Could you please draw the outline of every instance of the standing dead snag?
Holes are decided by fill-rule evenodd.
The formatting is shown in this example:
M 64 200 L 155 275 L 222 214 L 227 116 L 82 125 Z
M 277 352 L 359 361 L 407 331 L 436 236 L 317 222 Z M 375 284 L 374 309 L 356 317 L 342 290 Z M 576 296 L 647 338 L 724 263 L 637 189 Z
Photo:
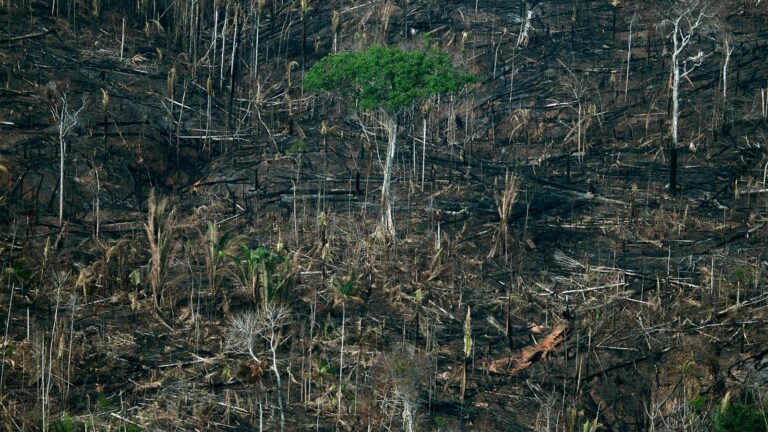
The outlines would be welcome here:
M 287 324 L 290 317 L 289 310 L 283 306 L 270 305 L 256 312 L 251 312 L 234 319 L 230 324 L 228 343 L 231 350 L 246 353 L 257 363 L 261 363 L 259 356 L 257 342 L 261 341 L 266 342 L 271 360 L 271 369 L 274 374 L 276 382 L 278 405 L 280 417 L 280 430 L 285 430 L 285 418 L 281 376 L 277 363 L 277 350 L 284 340 L 280 333 L 282 328 Z
M 628 38 L 627 56 L 626 65 L 626 75 L 624 85 L 624 96 L 626 102 L 628 93 L 628 83 L 630 75 L 630 64 L 631 60 L 632 48 L 633 24 L 635 23 L 637 16 L 637 11 L 635 11 L 629 21 Z
M 382 210 L 380 229 L 389 241 L 394 240 L 395 232 L 392 210 L 391 181 L 394 168 L 398 129 L 398 118 L 400 113 L 417 101 L 422 101 L 433 95 L 455 91 L 474 80 L 473 75 L 458 73 L 453 67 L 448 55 L 437 50 L 423 51 L 409 51 L 377 45 L 373 45 L 362 51 L 349 52 L 331 55 L 324 58 L 310 69 L 304 79 L 306 88 L 310 90 L 322 90 L 338 93 L 346 96 L 364 110 L 377 110 L 381 118 L 380 122 L 386 131 L 388 138 L 381 198 Z
M 677 189 L 677 152 L 678 138 L 680 81 L 685 78 L 704 61 L 705 56 L 703 50 L 686 58 L 685 55 L 691 44 L 691 39 L 699 30 L 707 17 L 706 12 L 709 5 L 708 0 L 673 0 L 670 15 L 659 24 L 661 29 L 672 42 L 673 46 L 670 52 L 671 61 L 672 113 L 670 126 L 671 140 L 668 144 L 670 179 L 669 177 L 669 190 L 674 193 Z
M 78 122 L 79 115 L 86 105 L 87 100 L 83 96 L 82 106 L 75 111 L 70 109 L 66 85 L 60 85 L 54 84 L 49 86 L 47 95 L 52 116 L 57 126 L 59 149 L 59 203 L 58 224 L 61 229 L 63 222 L 64 192 L 65 161 L 67 149 L 67 139 Z
M 535 12 L 531 5 L 529 1 L 525 1 L 525 7 L 523 12 L 525 16 L 521 23 L 521 28 L 515 47 L 517 49 L 521 48 L 525 48 L 528 44 L 533 27 L 532 23 L 535 15 Z

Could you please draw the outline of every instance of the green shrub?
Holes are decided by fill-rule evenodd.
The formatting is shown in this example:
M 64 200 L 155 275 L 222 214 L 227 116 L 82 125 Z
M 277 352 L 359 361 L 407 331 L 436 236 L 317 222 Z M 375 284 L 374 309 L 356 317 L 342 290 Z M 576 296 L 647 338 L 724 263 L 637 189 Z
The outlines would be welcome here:
M 713 417 L 713 431 L 718 432 L 766 432 L 766 421 L 759 407 L 753 404 L 743 404 L 735 402 L 733 403 L 726 403 L 716 408 Z

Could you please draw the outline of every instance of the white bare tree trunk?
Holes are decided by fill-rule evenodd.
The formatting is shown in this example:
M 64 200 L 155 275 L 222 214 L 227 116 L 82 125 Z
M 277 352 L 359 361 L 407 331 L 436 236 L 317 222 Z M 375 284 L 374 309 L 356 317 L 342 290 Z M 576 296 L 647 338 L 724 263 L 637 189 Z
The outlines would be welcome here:
M 234 67 L 236 59 L 236 54 L 238 38 L 238 26 L 239 8 L 236 7 L 234 13 L 234 32 L 233 36 L 231 56 L 230 63 L 230 78 L 234 77 Z M 235 82 L 232 82 L 233 87 Z
M 260 38 L 260 23 L 261 11 L 260 9 L 257 15 L 255 42 L 255 50 L 253 74 L 254 77 L 257 77 L 258 71 L 259 48 Z
M 52 115 L 58 126 L 60 162 L 59 165 L 59 201 L 58 224 L 61 229 L 63 222 L 64 193 L 65 163 L 67 144 L 66 140 L 72 129 L 77 125 L 80 112 L 84 109 L 86 102 L 84 97 L 83 104 L 77 111 L 70 111 L 68 104 L 68 97 L 65 91 L 57 96 L 59 99 L 51 108 Z
M 725 39 L 725 59 L 723 67 L 723 94 L 724 102 L 727 102 L 727 74 L 731 55 L 734 49 L 734 48 L 729 47 L 729 42 L 727 36 Z
M 63 222 L 64 191 L 64 178 L 65 170 L 64 165 L 65 161 L 66 147 L 64 124 L 63 120 L 59 122 L 59 139 L 60 149 L 59 184 L 59 205 L 58 224 L 61 229 Z M 64 113 L 66 110 L 66 104 L 63 111 Z
M 426 151 L 427 129 L 427 122 L 426 113 L 424 114 L 423 125 L 422 158 L 421 182 L 421 187 L 422 191 L 424 190 L 425 176 L 425 167 Z
M 683 4 L 676 10 L 674 18 L 668 21 L 672 30 L 670 34 L 673 44 L 673 48 L 670 54 L 671 58 L 672 98 L 672 111 L 670 127 L 671 131 L 671 140 L 669 144 L 670 172 L 669 187 L 672 192 L 676 191 L 677 181 L 677 149 L 679 138 L 679 107 L 680 79 L 688 76 L 694 69 L 700 65 L 704 58 L 704 53 L 699 51 L 698 55 L 684 59 L 684 52 L 688 47 L 692 37 L 703 22 L 707 5 L 707 0 L 695 0 Z
M 281 378 L 278 367 L 276 355 L 277 345 L 277 336 L 275 332 L 275 326 L 271 327 L 271 332 L 269 342 L 272 359 L 272 367 L 276 380 L 277 393 L 279 412 L 280 410 L 280 423 L 281 431 L 285 430 L 285 419 L 283 403 L 283 399 Z
M 346 302 L 342 301 L 342 317 L 341 340 L 340 360 L 339 371 L 339 381 L 337 398 L 338 402 L 338 414 L 341 419 L 342 412 L 342 404 L 343 370 L 344 341 L 345 333 L 345 303 Z
M 214 24 L 212 30 L 213 33 L 211 42 L 212 44 L 212 52 L 211 59 L 210 63 L 215 71 L 215 66 L 217 47 L 217 40 L 218 18 L 218 9 L 216 0 L 213 0 L 213 10 Z M 215 75 L 215 73 L 211 73 L 211 75 Z
M 223 25 L 221 33 L 222 39 L 221 55 L 220 72 L 220 76 L 219 91 L 222 91 L 223 85 L 225 66 L 226 37 L 227 23 L 229 15 L 229 9 L 225 3 L 225 13 Z
M 632 48 L 632 27 L 635 20 L 634 14 L 631 20 L 630 19 L 629 28 L 628 44 L 627 59 L 626 71 L 625 84 L 624 95 L 626 100 L 628 93 L 628 84 L 630 73 L 630 67 Z
M 582 115 L 582 104 L 579 98 L 578 106 L 577 143 L 577 148 L 578 160 L 581 165 L 582 159 L 582 154 L 586 154 L 586 149 L 582 149 L 582 124 L 583 120 Z M 570 155 L 567 156 L 570 158 Z
M 677 53 L 678 49 L 678 42 L 676 38 L 674 40 L 674 50 L 672 54 L 672 116 L 671 125 L 672 145 L 676 147 L 678 142 L 679 105 L 679 88 L 680 80 L 679 57 Z
M 385 126 L 388 137 L 388 144 L 387 148 L 382 189 L 381 206 L 382 206 L 381 227 L 389 240 L 394 240 L 395 236 L 395 229 L 393 215 L 391 189 L 392 173 L 394 168 L 397 139 L 398 124 L 395 115 L 385 114 Z
M 403 411 L 402 413 L 404 430 L 407 432 L 414 432 L 414 420 L 415 414 L 413 411 L 413 405 L 407 396 L 403 398 Z
M 97 189 L 96 187 L 95 202 L 96 221 L 95 228 L 95 236 L 97 240 L 99 239 L 100 223 L 100 200 L 99 196 L 100 192 L 100 181 L 98 171 L 98 167 L 94 167 L 95 178 Z
M 532 22 L 534 15 L 534 11 L 529 8 L 526 11 L 525 19 L 520 33 L 516 44 L 516 48 L 526 47 L 528 43 L 530 35 L 530 31 L 532 30 Z
M 669 153 L 670 167 L 669 189 L 673 194 L 677 188 L 677 155 L 678 137 L 679 115 L 679 88 L 681 75 L 679 65 L 679 56 L 682 50 L 679 46 L 679 42 L 677 37 L 678 27 L 676 22 L 675 29 L 675 34 L 673 37 L 673 42 L 674 48 L 672 54 L 672 108 L 671 131 L 671 140 L 668 151 Z

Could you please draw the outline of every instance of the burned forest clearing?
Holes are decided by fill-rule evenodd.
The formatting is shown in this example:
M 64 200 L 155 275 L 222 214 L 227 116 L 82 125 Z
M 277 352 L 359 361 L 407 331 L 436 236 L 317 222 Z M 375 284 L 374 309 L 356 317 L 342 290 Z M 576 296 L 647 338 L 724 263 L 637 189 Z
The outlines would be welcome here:
M 138 0 L 0 0 L 0 332 L 0 430 L 537 431 L 767 431 L 768 417 L 768 3 L 758 0 L 473 0 Z

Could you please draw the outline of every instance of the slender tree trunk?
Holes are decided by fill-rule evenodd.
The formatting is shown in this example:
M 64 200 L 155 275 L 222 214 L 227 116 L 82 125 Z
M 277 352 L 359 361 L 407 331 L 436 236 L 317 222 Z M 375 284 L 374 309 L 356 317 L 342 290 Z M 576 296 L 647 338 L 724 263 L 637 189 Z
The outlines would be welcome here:
M 425 176 L 425 167 L 426 151 L 427 129 L 427 121 L 426 114 L 424 114 L 423 123 L 423 134 L 422 159 L 421 182 L 421 187 L 422 191 L 424 190 Z
M 213 0 L 213 17 L 214 21 L 213 25 L 212 44 L 212 54 L 210 58 L 210 64 L 214 71 L 215 69 L 216 60 L 217 44 L 217 40 L 218 18 L 218 6 L 216 0 Z M 210 73 L 210 77 L 216 74 L 214 73 Z
M 382 213 L 381 227 L 384 231 L 389 240 L 394 240 L 395 234 L 395 230 L 392 205 L 391 188 L 392 172 L 394 168 L 397 138 L 398 125 L 395 115 L 391 115 L 387 114 L 385 122 L 388 138 L 388 144 L 387 148 L 381 199 Z
M 403 411 L 402 415 L 404 423 L 404 430 L 407 432 L 414 432 L 414 418 L 413 405 L 407 396 L 403 396 Z
M 261 11 L 259 11 L 257 15 L 255 43 L 254 68 L 253 66 L 253 77 L 258 81 L 257 77 L 258 75 L 258 64 L 259 50 L 260 28 L 260 23 Z
M 582 105 L 579 100 L 578 107 L 577 144 L 577 150 L 579 154 L 578 157 L 579 162 L 581 165 L 582 157 L 582 151 L 585 155 L 586 149 L 581 147 L 583 143 L 582 140 L 583 131 L 582 133 L 583 114 Z
M 630 22 L 629 27 L 628 44 L 627 59 L 626 72 L 624 94 L 625 101 L 626 101 L 628 92 L 628 84 L 630 73 L 630 67 L 632 48 L 632 28 L 634 21 L 634 15 Z M 615 13 L 615 7 L 614 9 L 614 15 Z M 614 23 L 615 25 L 615 18 Z
M 306 13 L 303 13 L 301 19 L 302 27 L 302 31 L 301 38 L 302 36 L 301 49 L 301 64 L 302 70 L 305 70 L 306 62 L 306 55 L 305 51 L 306 47 Z
M 62 117 L 60 121 L 59 130 L 60 152 L 59 177 L 59 211 L 58 220 L 59 228 L 62 228 L 63 224 L 64 189 L 64 176 L 65 170 L 64 166 L 65 162 L 66 146 L 64 127 L 65 116 L 67 115 L 65 107 L 62 111 Z
M 342 318 L 341 339 L 340 362 L 339 371 L 339 379 L 337 399 L 338 403 L 338 414 L 340 418 L 342 414 L 342 395 L 343 367 L 344 346 L 345 330 L 345 302 L 342 301 Z
M 273 328 L 271 333 L 270 344 L 270 349 L 272 356 L 272 369 L 275 375 L 276 381 L 278 404 L 279 409 L 280 413 L 280 426 L 282 432 L 285 428 L 285 419 L 283 403 L 282 387 L 281 382 L 281 378 L 277 364 L 276 353 L 276 336 Z
M 97 240 L 99 239 L 100 223 L 100 200 L 99 196 L 100 192 L 100 181 L 98 171 L 98 167 L 95 166 L 94 168 L 96 184 L 95 205 L 95 236 Z
M 221 92 L 223 88 L 223 84 L 225 72 L 225 62 L 226 40 L 226 35 L 227 23 L 229 15 L 229 9 L 225 3 L 225 14 L 221 34 L 222 38 L 221 51 L 220 74 L 219 91 Z
M 674 49 L 672 57 L 672 77 L 673 81 L 672 86 L 672 108 L 671 131 L 671 139 L 668 145 L 670 178 L 669 176 L 669 189 L 672 194 L 677 190 L 677 154 L 678 134 L 679 112 L 679 93 L 680 75 L 678 53 L 678 43 L 676 39 L 674 41 Z
M 727 74 L 731 55 L 733 51 L 733 48 L 730 48 L 728 39 L 726 37 L 725 42 L 725 59 L 723 67 L 723 95 L 724 103 L 727 102 Z

